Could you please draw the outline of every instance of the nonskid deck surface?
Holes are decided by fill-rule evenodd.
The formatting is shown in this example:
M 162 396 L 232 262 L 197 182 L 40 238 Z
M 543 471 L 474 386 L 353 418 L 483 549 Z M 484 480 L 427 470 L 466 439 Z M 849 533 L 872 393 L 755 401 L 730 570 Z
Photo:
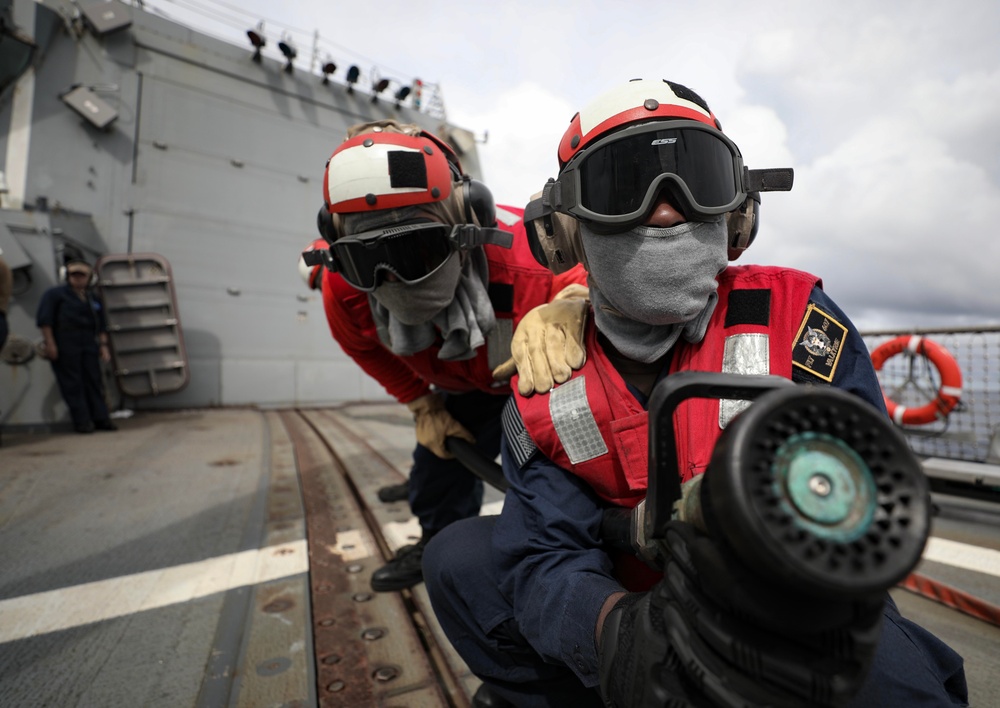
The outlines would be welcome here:
M 419 706 L 466 707 L 478 683 L 441 633 L 422 585 L 399 593 L 372 593 L 369 577 L 395 550 L 420 536 L 406 502 L 382 503 L 375 494 L 380 487 L 404 481 L 415 437 L 406 407 L 391 403 L 357 403 L 328 408 L 286 410 L 214 409 L 138 414 L 112 433 L 35 435 L 4 433 L 0 450 L 0 706 Z M 934 537 L 918 570 L 937 589 L 952 589 L 951 604 L 978 602 L 989 611 L 1000 603 L 1000 505 L 937 495 Z M 973 705 L 987 706 L 1000 688 L 993 666 L 1000 643 L 1000 626 L 926 598 L 904 588 L 892 591 L 904 612 L 944 638 L 965 657 Z M 488 489 L 483 513 L 498 513 L 502 503 L 500 493 Z

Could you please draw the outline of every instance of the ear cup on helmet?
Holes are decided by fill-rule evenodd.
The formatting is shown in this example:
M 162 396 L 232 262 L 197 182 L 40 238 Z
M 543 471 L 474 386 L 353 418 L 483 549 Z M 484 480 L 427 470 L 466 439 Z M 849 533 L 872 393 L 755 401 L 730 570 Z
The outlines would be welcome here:
M 336 224 L 335 215 L 331 214 L 325 204 L 319 210 L 317 217 L 317 226 L 319 234 L 327 243 L 333 243 L 338 237 L 338 230 Z
M 542 192 L 535 194 L 525 209 L 524 224 L 530 251 L 538 262 L 556 275 L 567 271 L 579 263 L 587 265 L 579 230 L 579 222 L 571 216 L 550 210 L 543 205 Z
M 464 204 L 465 216 L 467 223 L 476 223 L 483 227 L 495 227 L 497 223 L 496 208 L 495 200 L 490 190 L 485 184 L 466 175 L 462 175 L 462 196 Z
M 729 260 L 736 260 L 740 254 L 749 247 L 755 238 L 759 228 L 760 198 L 760 192 L 749 192 L 746 199 L 740 207 L 726 215 L 729 240 Z

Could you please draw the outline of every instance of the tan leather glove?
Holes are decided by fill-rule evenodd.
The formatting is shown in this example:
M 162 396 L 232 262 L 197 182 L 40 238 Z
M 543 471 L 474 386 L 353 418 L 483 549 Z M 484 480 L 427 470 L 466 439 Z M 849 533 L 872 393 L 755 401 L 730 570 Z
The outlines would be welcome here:
M 452 459 L 454 456 L 448 452 L 445 444 L 446 438 L 452 436 L 462 438 L 474 444 L 476 439 L 469 431 L 456 420 L 451 415 L 445 408 L 443 399 L 437 393 L 430 393 L 406 404 L 414 416 L 417 442 L 430 450 L 438 457 L 444 459 Z
M 494 379 L 501 381 L 509 380 L 515 372 L 519 374 L 518 391 L 523 396 L 550 391 L 555 384 L 567 381 L 573 371 L 582 367 L 586 360 L 586 352 L 583 341 L 586 320 L 589 307 L 589 293 L 585 285 L 573 284 L 563 289 L 551 302 L 532 309 L 520 321 L 511 341 L 511 358 L 496 368 L 493 373 Z

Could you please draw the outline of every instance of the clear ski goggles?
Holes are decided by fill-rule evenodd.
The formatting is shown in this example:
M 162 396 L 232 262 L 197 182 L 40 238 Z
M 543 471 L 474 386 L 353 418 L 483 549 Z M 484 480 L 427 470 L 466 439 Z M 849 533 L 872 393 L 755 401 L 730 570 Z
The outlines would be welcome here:
M 437 222 L 421 222 L 400 225 L 339 238 L 328 247 L 332 258 L 332 270 L 340 273 L 349 284 L 361 291 L 370 292 L 376 289 L 384 279 L 386 272 L 391 273 L 404 283 L 415 284 L 430 276 L 439 269 L 457 248 L 457 243 L 454 237 L 461 227 L 448 225 Z
M 621 232 L 643 223 L 654 206 L 661 191 L 668 190 L 676 206 L 689 221 L 709 221 L 738 207 L 746 198 L 745 172 L 741 154 L 737 146 L 718 130 L 697 121 L 676 120 L 649 122 L 617 131 L 585 148 L 568 162 L 556 180 L 559 191 L 554 208 L 587 224 L 597 233 Z

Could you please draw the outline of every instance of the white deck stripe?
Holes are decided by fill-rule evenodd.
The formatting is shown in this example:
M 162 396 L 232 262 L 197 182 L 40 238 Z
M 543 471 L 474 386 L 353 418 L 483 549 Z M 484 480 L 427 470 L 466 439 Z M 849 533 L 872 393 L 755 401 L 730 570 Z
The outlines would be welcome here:
M 306 572 L 309 568 L 306 540 L 242 552 L 182 565 L 68 587 L 0 601 L 0 642 L 7 642 L 185 602 L 239 587 L 266 582 Z
M 8 642 L 189 601 L 239 587 L 266 582 L 308 571 L 307 549 L 305 539 L 293 543 L 242 552 L 183 565 L 43 592 L 0 601 L 0 642 Z M 1000 578 L 1000 551 L 933 537 L 924 551 L 923 559 Z
M 923 559 L 947 565 L 993 576 L 1000 577 L 1000 551 L 934 537 L 930 537 L 923 555 Z

